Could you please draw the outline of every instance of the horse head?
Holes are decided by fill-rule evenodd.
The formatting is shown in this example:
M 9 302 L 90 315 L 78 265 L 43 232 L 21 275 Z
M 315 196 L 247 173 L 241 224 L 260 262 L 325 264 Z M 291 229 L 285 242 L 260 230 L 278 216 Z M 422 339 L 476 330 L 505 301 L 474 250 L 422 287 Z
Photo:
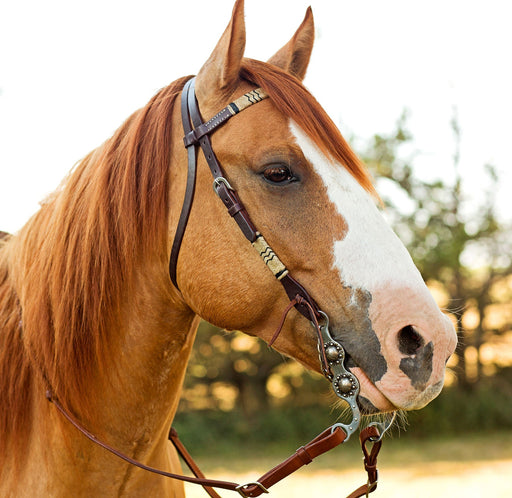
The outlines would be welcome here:
M 237 1 L 229 24 L 210 57 L 196 78 L 196 95 L 202 114 L 206 120 L 236 98 L 260 86 L 270 96 L 228 122 L 211 136 L 213 149 L 231 185 L 239 194 L 252 220 L 290 272 L 310 294 L 329 318 L 333 337 L 343 345 L 349 358 L 347 365 L 360 382 L 359 406 L 367 413 L 400 409 L 410 410 L 423 407 L 439 393 L 443 385 L 445 365 L 456 345 L 456 335 L 450 321 L 440 311 L 404 246 L 382 217 L 368 173 L 322 108 L 302 84 L 313 47 L 314 25 L 311 9 L 290 41 L 266 63 L 244 59 L 245 35 L 242 1 Z M 205 158 L 199 153 L 196 192 L 177 264 L 177 276 L 180 292 L 174 298 L 203 318 L 220 327 L 242 331 L 269 341 L 289 300 L 283 289 L 239 230 L 212 189 L 212 180 Z M 275 343 L 277 349 L 313 369 L 319 369 L 316 335 L 308 320 L 292 311 Z M 182 199 L 185 186 L 186 156 L 183 148 L 174 158 L 182 164 L 181 171 L 172 174 L 171 199 Z M 171 243 L 178 223 L 179 210 L 170 210 Z
M 291 40 L 266 63 L 244 58 L 245 34 L 242 0 L 237 0 L 230 24 L 195 79 L 195 94 L 187 77 L 176 81 L 156 94 L 145 107 L 135 112 L 110 138 L 80 161 L 67 179 L 15 236 L 0 235 L 0 384 L 3 404 L 0 417 L 0 472 L 0 496 L 78 495 L 183 496 L 183 485 L 154 479 L 142 470 L 127 469 L 124 457 L 113 459 L 96 435 L 143 465 L 180 471 L 177 452 L 166 445 L 165 436 L 175 413 L 199 316 L 218 326 L 258 336 L 311 369 L 322 370 L 317 344 L 327 324 L 312 328 L 309 318 L 329 317 L 331 338 L 346 351 L 345 365 L 359 381 L 359 405 L 365 413 L 421 408 L 441 391 L 446 363 L 457 343 L 453 327 L 438 308 L 406 250 L 383 219 L 369 174 L 320 105 L 302 84 L 313 46 L 314 28 L 311 10 Z M 190 116 L 191 102 L 216 130 L 211 135 L 212 152 L 192 154 L 198 147 L 184 135 L 180 93 Z M 212 190 L 211 154 L 219 161 L 224 176 Z M 283 282 L 292 283 L 314 312 L 310 317 Z M 242 212 L 251 217 L 247 233 L 237 226 Z M 222 126 L 209 119 L 224 108 Z M 234 197 L 227 214 L 223 191 Z M 237 107 L 242 95 L 253 101 Z

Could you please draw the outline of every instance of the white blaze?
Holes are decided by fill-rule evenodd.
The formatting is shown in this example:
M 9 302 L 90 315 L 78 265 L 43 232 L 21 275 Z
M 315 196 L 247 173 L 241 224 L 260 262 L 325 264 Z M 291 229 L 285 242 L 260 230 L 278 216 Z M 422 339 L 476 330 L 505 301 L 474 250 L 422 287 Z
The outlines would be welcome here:
M 348 228 L 344 238 L 334 242 L 334 265 L 339 271 L 344 285 L 364 289 L 370 292 L 387 284 L 415 287 L 423 284 L 423 280 L 405 247 L 384 219 L 371 196 L 342 165 L 336 164 L 325 156 L 295 123 L 291 121 L 290 128 L 304 155 L 324 182 L 329 198 L 345 221 Z

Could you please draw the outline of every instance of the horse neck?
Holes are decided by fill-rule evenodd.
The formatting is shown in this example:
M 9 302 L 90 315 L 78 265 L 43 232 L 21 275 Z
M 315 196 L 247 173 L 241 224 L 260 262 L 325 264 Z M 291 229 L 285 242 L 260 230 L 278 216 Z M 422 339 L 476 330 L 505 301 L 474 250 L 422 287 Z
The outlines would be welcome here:
M 133 416 L 128 411 L 138 412 L 134 417 L 146 419 L 153 417 L 156 424 L 168 424 L 175 413 L 188 360 L 193 343 L 199 319 L 187 308 L 174 304 L 166 298 L 167 294 L 164 288 L 169 286 L 168 276 L 149 275 L 150 269 L 146 268 L 135 276 L 137 292 L 127 297 L 122 306 L 122 319 L 112 334 L 115 338 L 113 349 L 114 374 L 109 378 L 99 381 L 108 392 L 104 394 L 108 398 L 112 396 L 118 399 L 116 413 L 111 417 L 115 423 L 123 418 L 128 418 L 128 424 Z
M 122 292 L 119 318 L 107 332 L 109 357 L 101 374 L 91 378 L 87 391 L 82 394 L 88 405 L 85 413 L 76 402 L 70 407 L 66 399 L 60 399 L 85 428 L 121 451 L 147 464 L 169 468 L 169 458 L 165 444 L 167 433 L 177 408 L 183 379 L 199 319 L 185 306 L 171 297 L 169 278 L 157 257 L 133 268 L 129 292 Z M 41 472 L 37 462 L 43 457 L 49 467 L 47 477 L 52 480 L 57 471 L 56 482 L 62 482 L 63 487 L 80 489 L 81 483 L 70 482 L 87 474 L 88 490 L 93 494 L 97 492 L 94 485 L 103 486 L 107 474 L 117 478 L 112 485 L 123 486 L 118 481 L 131 472 L 124 463 L 90 442 L 62 417 L 45 398 L 46 384 L 38 373 L 38 365 L 31 364 L 31 433 L 38 436 L 31 439 L 26 450 L 29 459 L 23 473 L 27 475 Z M 21 235 L 18 241 L 13 239 L 13 247 L 9 248 L 11 263 L 16 260 L 15 253 L 21 252 L 21 244 L 29 242 Z M 77 465 L 82 466 L 84 474 L 71 470 Z M 30 230 L 37 230 L 37 217 L 30 226 Z M 11 264 L 13 276 L 17 275 L 16 267 Z M 53 448 L 49 456 L 46 448 Z M 139 480 L 147 479 L 144 474 Z

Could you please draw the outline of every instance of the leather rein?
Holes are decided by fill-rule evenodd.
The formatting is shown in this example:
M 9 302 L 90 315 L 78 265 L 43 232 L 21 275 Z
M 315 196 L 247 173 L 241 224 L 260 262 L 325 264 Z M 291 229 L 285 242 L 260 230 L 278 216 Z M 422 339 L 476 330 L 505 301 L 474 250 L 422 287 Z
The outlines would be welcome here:
M 356 377 L 345 368 L 344 364 L 346 355 L 342 345 L 330 335 L 328 318 L 308 293 L 289 273 L 287 269 L 253 224 L 241 200 L 226 178 L 212 148 L 209 135 L 236 114 L 268 97 L 265 91 L 260 88 L 251 91 L 228 105 L 207 122 L 203 122 L 195 95 L 193 78 L 186 83 L 182 93 L 181 104 L 182 121 L 185 134 L 184 141 L 188 157 L 188 169 L 185 196 L 171 252 L 169 267 L 171 281 L 179 289 L 177 281 L 177 260 L 194 198 L 198 147 L 201 147 L 213 177 L 213 188 L 245 236 L 257 251 L 287 293 L 290 303 L 283 314 L 281 323 L 270 343 L 274 342 L 280 332 L 288 312 L 293 306 L 311 322 L 318 336 L 318 350 L 323 373 L 331 383 L 336 395 L 348 403 L 352 414 L 349 424 L 337 423 L 327 429 L 284 461 L 253 482 L 242 484 L 226 481 L 207 479 L 198 467 L 179 439 L 175 430 L 171 428 L 168 438 L 195 476 L 191 477 L 167 472 L 150 467 L 128 456 L 99 439 L 80 424 L 62 405 L 49 388 L 46 393 L 47 398 L 69 422 L 87 438 L 123 460 L 141 469 L 163 476 L 203 486 L 211 498 L 221 498 L 214 488 L 236 491 L 243 497 L 256 497 L 268 492 L 269 488 L 303 466 L 311 463 L 313 459 L 348 440 L 360 425 L 361 417 L 357 403 L 359 383 Z M 376 463 L 384 434 L 393 422 L 394 418 L 388 424 L 374 423 L 362 430 L 359 436 L 364 457 L 364 466 L 368 476 L 367 482 L 350 494 L 348 498 L 367 496 L 376 489 L 378 478 Z

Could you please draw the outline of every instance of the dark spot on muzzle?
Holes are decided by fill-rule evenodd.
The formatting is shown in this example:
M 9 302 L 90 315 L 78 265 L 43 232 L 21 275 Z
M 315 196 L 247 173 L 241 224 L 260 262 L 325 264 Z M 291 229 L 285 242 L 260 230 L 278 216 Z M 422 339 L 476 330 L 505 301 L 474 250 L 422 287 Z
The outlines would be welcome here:
M 333 331 L 336 339 L 340 341 L 347 353 L 347 367 L 359 366 L 373 383 L 379 381 L 387 371 L 387 363 L 381 352 L 381 344 L 373 328 L 369 315 L 369 310 L 372 299 L 371 293 L 365 290 L 346 287 L 346 289 L 352 295 L 347 299 L 351 304 L 342 310 L 343 316 L 336 316 L 336 326 Z
M 433 368 L 433 357 L 434 347 L 432 342 L 430 342 L 421 348 L 412 356 L 404 358 L 400 361 L 400 369 L 409 377 L 414 388 L 420 391 L 424 390 L 428 381 L 431 376 Z

